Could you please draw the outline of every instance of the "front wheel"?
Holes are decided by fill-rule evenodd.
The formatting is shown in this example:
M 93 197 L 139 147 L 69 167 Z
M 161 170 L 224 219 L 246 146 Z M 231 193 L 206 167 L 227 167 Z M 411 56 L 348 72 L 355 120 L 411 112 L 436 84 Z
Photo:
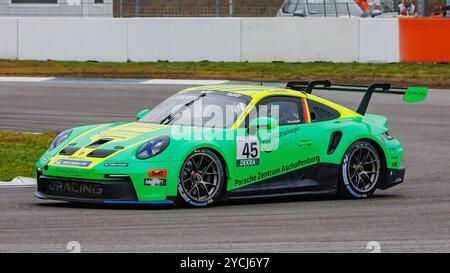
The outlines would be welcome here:
M 381 172 L 382 170 L 382 162 L 379 154 L 376 148 L 370 143 L 366 141 L 359 141 L 352 144 L 347 150 L 344 155 L 341 166 L 339 192 L 341 196 L 353 198 L 367 198 L 372 196 L 382 178 Z
M 221 161 L 216 154 L 211 151 L 206 149 L 198 150 L 191 154 L 185 161 L 180 172 L 178 188 L 179 200 L 185 205 L 193 207 L 203 207 L 208 206 L 219 201 L 223 192 L 225 178 L 224 169 Z

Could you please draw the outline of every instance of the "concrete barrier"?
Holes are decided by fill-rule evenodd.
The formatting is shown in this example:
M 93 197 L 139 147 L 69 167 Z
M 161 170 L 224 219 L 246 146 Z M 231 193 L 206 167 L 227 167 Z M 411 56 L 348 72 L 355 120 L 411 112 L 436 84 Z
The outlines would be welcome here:
M 448 19 L 401 19 L 393 18 L 303 18 L 285 17 L 283 18 L 130 18 L 126 19 L 72 18 L 0 18 L 0 59 L 41 60 L 109 61 L 117 62 L 136 61 L 158 61 L 162 60 L 174 62 L 197 61 L 216 61 L 237 62 L 241 61 L 260 62 L 282 61 L 289 62 L 304 62 L 319 61 L 342 62 L 389 62 L 410 61 L 441 62 L 450 60 L 449 41 L 445 35 L 450 29 Z
M 400 57 L 402 62 L 445 62 L 450 63 L 450 20 L 445 18 L 402 18 L 399 20 L 400 30 L 400 49 L 401 55 Z
M 379 63 L 392 62 L 400 62 L 399 37 L 399 26 L 398 19 L 394 18 L 380 18 L 374 19 L 370 18 L 360 19 L 359 34 L 359 62 L 375 62 Z
M 218 61 L 239 62 L 241 59 L 241 19 L 237 18 L 146 18 L 128 19 L 128 59 L 132 61 L 156 61 L 163 60 L 183 62 L 186 61 Z
M 22 60 L 65 60 L 88 61 L 104 61 L 123 62 L 127 61 L 127 20 L 121 19 L 104 19 L 40 18 L 20 18 L 18 26 L 18 58 Z
M 18 54 L 17 50 L 18 46 L 17 41 L 17 35 L 18 31 L 17 28 L 18 23 L 18 19 L 12 18 L 0 18 L 0 59 L 9 59 L 13 60 L 18 58 Z
M 344 62 L 351 62 L 358 61 L 358 18 L 311 18 L 242 18 L 242 61 L 262 62 L 273 61 L 300 62 L 321 61 Z

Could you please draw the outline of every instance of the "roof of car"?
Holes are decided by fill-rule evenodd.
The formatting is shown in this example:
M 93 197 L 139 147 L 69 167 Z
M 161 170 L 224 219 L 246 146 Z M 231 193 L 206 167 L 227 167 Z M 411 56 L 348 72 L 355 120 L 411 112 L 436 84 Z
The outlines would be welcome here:
M 227 92 L 236 93 L 251 96 L 257 95 L 257 94 L 261 95 L 265 92 L 270 93 L 277 92 L 275 93 L 293 94 L 299 96 L 304 96 L 301 92 L 289 89 L 277 87 L 264 86 L 256 85 L 227 85 L 223 84 L 221 85 L 216 85 L 198 86 L 185 89 L 182 91 L 208 91 Z
M 340 112 L 341 113 L 341 117 L 360 116 L 360 115 L 349 109 L 335 103 L 319 97 L 299 91 L 294 90 L 285 88 L 255 85 L 228 85 L 222 84 L 220 85 L 214 85 L 198 86 L 185 89 L 179 92 L 201 91 L 227 92 L 241 94 L 245 95 L 250 96 L 257 101 L 267 96 L 274 95 L 282 95 L 291 96 L 304 97 L 315 100 L 332 108 Z

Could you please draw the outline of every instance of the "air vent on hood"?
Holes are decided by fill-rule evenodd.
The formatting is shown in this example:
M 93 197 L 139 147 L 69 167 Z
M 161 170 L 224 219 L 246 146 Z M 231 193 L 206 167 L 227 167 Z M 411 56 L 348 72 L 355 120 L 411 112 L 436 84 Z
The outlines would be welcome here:
M 112 139 L 107 138 L 104 138 L 100 139 L 96 141 L 85 147 L 86 148 L 93 148 L 91 149 L 97 148 L 103 145 L 112 140 Z
M 81 148 L 75 147 L 67 147 L 63 149 L 58 153 L 61 155 L 68 155 L 66 156 L 72 155 L 80 149 Z
M 112 154 L 116 152 L 117 152 L 117 150 L 111 149 L 97 149 L 88 154 L 88 157 L 103 158 L 107 157 Z

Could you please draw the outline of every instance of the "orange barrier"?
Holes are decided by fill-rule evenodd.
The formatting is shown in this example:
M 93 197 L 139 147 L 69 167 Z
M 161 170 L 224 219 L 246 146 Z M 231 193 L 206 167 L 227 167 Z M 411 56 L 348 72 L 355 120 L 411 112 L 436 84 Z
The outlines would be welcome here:
M 399 22 L 400 46 L 400 62 L 450 62 L 450 19 L 442 18 L 400 18 Z

